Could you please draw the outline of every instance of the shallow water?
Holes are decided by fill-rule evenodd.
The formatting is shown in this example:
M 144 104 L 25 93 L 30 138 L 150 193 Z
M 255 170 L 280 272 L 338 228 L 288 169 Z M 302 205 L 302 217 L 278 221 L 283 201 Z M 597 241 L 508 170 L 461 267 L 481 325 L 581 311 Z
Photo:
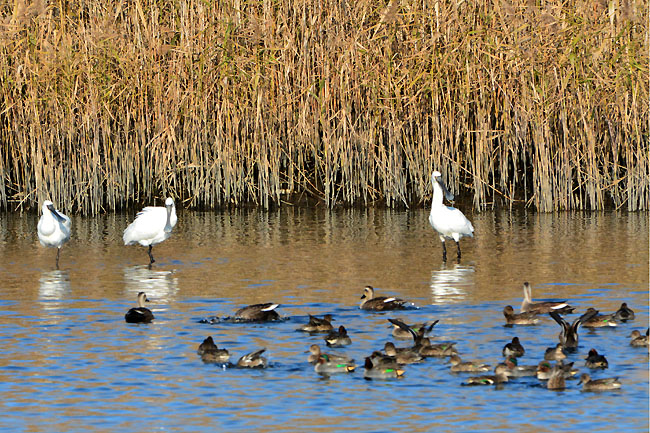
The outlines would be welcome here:
M 477 238 L 462 241 L 462 262 L 441 263 L 441 248 L 428 223 L 428 211 L 343 210 L 331 211 L 287 208 L 277 212 L 181 213 L 171 239 L 153 248 L 157 262 L 148 270 L 146 248 L 121 246 L 121 234 L 133 213 L 93 218 L 73 217 L 73 238 L 61 251 L 61 270 L 54 270 L 55 250 L 41 247 L 36 236 L 37 215 L 5 214 L 0 221 L 0 345 L 0 429 L 19 431 L 130 431 L 155 430 L 186 431 L 404 431 L 611 431 L 648 431 L 648 350 L 629 347 L 629 332 L 648 327 L 648 213 L 566 213 L 552 214 L 489 212 L 471 215 Z M 520 308 L 522 281 L 531 281 L 534 299 L 568 298 L 581 312 L 589 306 L 612 313 L 625 300 L 636 312 L 636 320 L 614 328 L 580 331 L 580 349 L 569 357 L 583 372 L 586 353 L 592 346 L 608 357 L 610 369 L 590 372 L 594 378 L 619 376 L 624 386 L 617 392 L 583 393 L 573 379 L 562 392 L 547 391 L 535 378 L 515 379 L 501 389 L 460 386 L 467 375 L 452 375 L 443 359 L 429 359 L 423 364 L 407 366 L 404 379 L 390 381 L 365 381 L 360 367 L 355 373 L 324 379 L 315 374 L 304 353 L 311 343 L 323 344 L 322 336 L 295 332 L 309 314 L 333 313 L 336 325 L 345 324 L 354 343 L 344 349 L 329 349 L 353 356 L 358 362 L 391 339 L 386 317 L 402 317 L 409 323 L 440 319 L 434 330 L 435 341 L 455 341 L 462 358 L 497 364 L 504 344 L 517 334 L 527 350 L 519 364 L 537 364 L 546 348 L 556 344 L 559 326 L 547 317 L 538 326 L 506 328 L 501 311 L 506 304 Z M 271 368 L 255 371 L 204 365 L 196 354 L 197 345 L 208 335 L 232 353 L 232 362 L 246 352 L 266 346 Z M 270 301 L 282 303 L 278 311 L 290 320 L 268 324 L 200 324 L 208 316 L 229 316 L 242 305 Z M 420 308 L 396 313 L 367 313 L 357 308 L 364 285 L 375 285 L 378 295 L 395 295 L 412 301 Z M 147 293 L 156 319 L 151 325 L 129 325 L 122 318 L 140 290 Z M 455 246 L 448 245 L 450 259 L 455 256 Z

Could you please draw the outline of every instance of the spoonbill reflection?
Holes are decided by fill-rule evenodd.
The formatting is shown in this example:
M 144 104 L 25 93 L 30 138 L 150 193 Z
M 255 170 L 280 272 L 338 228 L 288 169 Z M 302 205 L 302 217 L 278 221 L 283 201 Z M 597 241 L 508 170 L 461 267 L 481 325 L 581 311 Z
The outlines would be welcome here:
M 138 243 L 143 246 L 148 246 L 148 252 L 150 260 L 150 265 L 155 262 L 152 253 L 152 247 L 170 237 L 172 230 L 176 224 L 177 220 L 174 203 L 172 198 L 168 197 L 165 203 L 165 207 L 146 207 L 136 215 L 136 219 L 125 229 L 123 236 L 124 245 L 132 245 Z
M 434 171 L 432 175 L 433 195 L 432 204 L 429 221 L 433 229 L 437 231 L 441 240 L 443 249 L 443 261 L 446 261 L 446 253 L 445 238 L 453 239 L 456 243 L 457 247 L 457 258 L 461 259 L 461 252 L 459 240 L 462 236 L 466 236 L 473 237 L 474 228 L 471 223 L 460 210 L 443 205 L 443 194 L 449 201 L 453 200 L 453 194 L 447 190 L 443 180 L 439 171 Z
M 56 210 L 52 201 L 46 199 L 42 206 L 42 214 L 37 227 L 39 241 L 44 247 L 57 247 L 56 266 L 58 270 L 59 262 L 60 248 L 70 239 L 71 227 L 71 221 L 69 217 Z

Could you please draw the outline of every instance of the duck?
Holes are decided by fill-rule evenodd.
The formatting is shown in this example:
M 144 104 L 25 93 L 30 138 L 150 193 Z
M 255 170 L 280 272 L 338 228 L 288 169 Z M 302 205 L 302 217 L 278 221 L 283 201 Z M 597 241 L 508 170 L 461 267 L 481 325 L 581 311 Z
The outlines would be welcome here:
M 574 308 L 567 304 L 566 301 L 556 301 L 534 302 L 532 300 L 532 288 L 528 282 L 524 282 L 523 285 L 524 298 L 521 305 L 520 312 L 534 312 L 538 314 L 545 314 L 554 311 L 561 314 L 568 314 L 573 312 Z
M 322 319 L 317 317 L 310 314 L 308 324 L 301 326 L 298 330 L 300 331 L 314 333 L 326 333 L 330 332 L 333 328 L 331 321 L 333 320 L 331 314 L 325 314 Z
M 315 372 L 319 374 L 324 376 L 328 376 L 332 374 L 353 372 L 355 370 L 356 366 L 352 363 L 332 360 L 328 355 L 321 355 L 316 362 L 314 366 Z
M 504 307 L 503 314 L 506 320 L 506 324 L 511 326 L 514 325 L 534 325 L 540 322 L 536 312 L 532 311 L 525 312 L 519 313 L 515 313 L 513 307 L 509 305 Z
M 150 260 L 149 267 L 155 262 L 152 252 L 153 246 L 164 241 L 170 237 L 177 222 L 177 217 L 174 202 L 171 197 L 167 197 L 165 203 L 165 207 L 155 206 L 149 206 L 144 208 L 137 214 L 135 220 L 123 231 L 123 241 L 125 245 L 132 245 L 139 244 L 142 246 L 148 246 L 148 253 Z
M 414 338 L 410 330 L 406 329 L 388 319 L 392 324 L 392 336 L 397 339 L 409 339 Z M 415 325 L 406 325 L 416 333 L 423 331 L 423 335 L 430 333 L 432 329 L 440 320 L 436 320 L 432 322 L 427 322 Z M 404 323 L 403 320 L 398 318 L 399 319 L 391 319 Z
M 445 239 L 453 239 L 457 247 L 457 259 L 461 260 L 461 250 L 459 240 L 463 237 L 473 237 L 474 229 L 472 224 L 461 211 L 453 207 L 443 205 L 443 194 L 450 202 L 455 197 L 447 189 L 440 172 L 436 170 L 432 172 L 431 178 L 433 189 L 433 195 L 431 209 L 429 217 L 429 222 L 432 228 L 437 232 L 442 243 L 442 248 L 443 252 L 442 257 L 444 263 L 447 259 Z
M 538 365 L 529 365 L 527 366 L 523 365 L 519 365 L 516 357 L 507 357 L 504 361 L 504 363 L 508 368 L 510 372 L 509 377 L 521 377 L 536 376 Z
M 326 362 L 332 362 L 350 364 L 354 364 L 354 360 L 344 355 L 339 355 L 333 354 L 323 353 L 320 348 L 317 344 L 312 344 L 307 352 L 311 354 L 308 357 L 308 362 L 312 364 L 316 364 L 321 357 L 325 357 Z
M 267 349 L 263 348 L 256 351 L 245 355 L 240 358 L 237 363 L 237 366 L 243 368 L 266 368 L 268 363 L 266 357 L 261 356 Z
M 421 343 L 418 347 L 418 352 L 421 356 L 426 357 L 445 357 L 449 356 L 458 355 L 457 349 L 455 348 L 456 342 L 432 344 L 428 337 L 424 337 L 421 341 Z
M 275 321 L 280 319 L 279 314 L 274 310 L 281 304 L 273 303 L 262 303 L 245 306 L 235 312 L 235 320 L 243 322 L 262 322 Z
M 558 336 L 560 342 L 565 349 L 576 349 L 578 345 L 578 330 L 581 324 L 588 320 L 598 312 L 592 309 L 573 321 L 573 322 L 570 326 L 556 311 L 552 311 L 548 314 L 562 327 L 562 329 Z
M 149 300 L 144 292 L 138 292 L 137 299 L 138 307 L 130 308 L 125 315 L 125 321 L 128 323 L 150 323 L 154 318 L 153 313 L 148 309 L 144 307 L 144 303 L 149 301 Z
M 547 348 L 545 351 L 544 360 L 551 360 L 558 361 L 566 359 L 567 355 L 564 352 L 562 344 L 558 343 L 555 347 Z
M 649 334 L 650 328 L 646 331 L 645 335 L 643 335 L 637 330 L 633 330 L 630 336 L 632 339 L 629 344 L 634 347 L 644 347 L 648 346 Z
M 333 330 L 329 332 L 329 333 L 324 339 L 328 347 L 340 347 L 345 346 L 351 344 L 351 340 L 347 333 L 346 327 L 340 325 L 337 331 Z
M 450 370 L 453 372 L 470 372 L 475 373 L 486 372 L 490 371 L 491 367 L 489 365 L 476 362 L 468 361 L 462 361 L 458 355 L 453 355 L 449 358 L 449 362 L 451 365 Z
M 409 348 L 398 348 L 391 342 L 385 343 L 384 351 L 387 356 L 394 358 L 397 363 L 402 365 L 407 364 L 418 363 L 422 361 L 423 357 L 419 354 L 417 349 Z
M 506 357 L 522 357 L 525 353 L 525 349 L 521 344 L 518 337 L 513 337 L 512 341 L 504 346 L 502 350 L 502 355 Z
M 547 389 L 552 390 L 562 390 L 566 388 L 565 375 L 564 371 L 562 366 L 556 364 L 550 371 L 550 376 L 547 382 Z
M 614 314 L 610 314 L 604 315 L 598 314 L 598 311 L 591 307 L 586 310 L 590 313 L 594 312 L 595 314 L 589 319 L 585 321 L 582 324 L 583 327 L 595 328 L 602 327 L 614 327 L 618 325 L 614 319 Z
M 37 231 L 39 242 L 46 247 L 53 247 L 57 248 L 56 263 L 56 268 L 59 269 L 59 259 L 61 247 L 70 240 L 71 232 L 71 222 L 70 218 L 55 208 L 53 202 L 49 200 L 44 200 L 42 207 L 42 213 L 37 226 Z
M 536 375 L 539 380 L 549 380 L 552 372 L 553 367 L 551 365 L 548 361 L 541 361 L 538 365 Z M 576 375 L 580 371 L 572 367 L 574 364 L 573 362 L 565 364 L 560 360 L 555 365 L 561 367 L 564 372 L 565 378 L 570 378 Z
M 366 357 L 364 365 L 364 379 L 391 379 L 403 377 L 405 371 L 396 362 L 388 363 L 383 362 L 373 363 L 370 357 Z
M 596 380 L 592 380 L 589 374 L 583 373 L 580 377 L 578 384 L 583 384 L 583 391 L 598 391 L 615 390 L 621 388 L 621 384 L 617 378 L 605 378 Z
M 634 320 L 635 316 L 635 314 L 633 310 L 628 307 L 627 303 L 623 302 L 619 308 L 614 314 L 614 320 L 618 321 L 625 322 L 629 320 Z
M 361 297 L 360 309 L 372 311 L 383 311 L 404 309 L 406 301 L 393 297 L 375 297 L 374 287 L 370 286 L 365 286 L 363 295 Z
M 219 349 L 213 340 L 212 336 L 208 336 L 199 346 L 197 350 L 197 354 L 201 357 L 202 361 L 207 364 L 210 363 L 219 363 L 224 364 L 229 362 L 230 356 L 229 352 L 225 349 Z
M 495 368 L 494 375 L 484 375 L 472 377 L 468 378 L 465 384 L 470 385 L 496 385 L 510 381 L 508 380 L 510 372 L 505 364 L 498 364 Z
M 592 348 L 589 352 L 587 357 L 584 359 L 586 360 L 585 364 L 587 368 L 594 369 L 604 369 L 608 368 L 608 362 L 604 355 L 598 353 L 597 350 Z

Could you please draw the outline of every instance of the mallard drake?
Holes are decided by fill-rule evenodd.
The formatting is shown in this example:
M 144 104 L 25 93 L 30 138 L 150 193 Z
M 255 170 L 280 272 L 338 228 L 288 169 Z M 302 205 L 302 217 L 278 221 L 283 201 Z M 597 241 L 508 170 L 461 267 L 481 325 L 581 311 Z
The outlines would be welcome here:
M 228 363 L 230 358 L 229 352 L 225 349 L 219 349 L 213 340 L 211 336 L 208 336 L 199 346 L 197 350 L 197 354 L 201 356 L 202 361 L 205 363 Z
M 502 350 L 502 355 L 505 357 L 522 357 L 525 353 L 525 349 L 521 344 L 518 337 L 513 337 L 511 342 L 507 343 Z
M 237 367 L 248 368 L 267 368 L 267 359 L 261 356 L 266 350 L 264 348 L 245 355 L 240 358 L 237 363 Z
M 329 362 L 352 364 L 354 363 L 354 360 L 346 356 L 342 355 L 323 353 L 318 345 L 312 344 L 308 351 L 310 354 L 308 357 L 308 363 L 315 364 L 321 357 L 325 357 L 326 361 Z
M 557 313 L 553 311 L 548 314 L 562 327 L 562 331 L 559 334 L 559 340 L 565 349 L 575 349 L 578 345 L 578 330 L 581 324 L 593 317 L 598 312 L 592 309 L 573 321 L 574 322 L 570 325 Z
M 302 326 L 297 330 L 301 331 L 313 333 L 325 333 L 330 332 L 333 328 L 331 321 L 333 320 L 331 315 L 329 314 L 324 315 L 322 319 L 314 316 L 310 314 L 308 324 Z
M 392 324 L 392 336 L 397 339 L 409 339 L 413 338 L 411 330 L 417 334 L 421 332 L 425 335 L 431 332 L 432 328 L 440 321 L 436 320 L 432 322 L 426 322 L 421 324 L 413 325 L 406 325 L 409 329 L 405 329 L 391 320 L 395 320 L 401 323 L 404 323 L 403 320 L 398 318 L 399 319 L 388 319 Z
M 621 384 L 617 378 L 605 378 L 596 380 L 592 380 L 589 374 L 583 373 L 580 377 L 579 384 L 583 384 L 583 391 L 600 391 L 613 390 L 621 388 Z
M 458 353 L 455 347 L 456 343 L 454 342 L 432 344 L 428 338 L 424 337 L 421 341 L 420 345 L 418 345 L 418 352 L 421 356 L 426 357 L 445 357 L 455 355 L 459 354 Z
M 637 330 L 633 330 L 630 336 L 632 339 L 629 344 L 635 347 L 643 347 L 648 346 L 649 334 L 650 328 L 646 331 L 645 335 L 643 335 Z
M 328 347 L 340 347 L 345 346 L 351 344 L 351 340 L 347 333 L 347 331 L 345 327 L 341 325 L 338 329 L 338 331 L 333 330 L 329 332 L 329 333 L 324 339 Z
M 552 311 L 563 314 L 568 314 L 573 312 L 574 308 L 570 306 L 564 301 L 533 302 L 532 299 L 532 288 L 528 282 L 524 282 L 523 286 L 524 298 L 521 305 L 521 312 L 535 312 L 538 314 L 550 313 Z
M 536 375 L 538 379 L 543 380 L 549 380 L 550 378 L 553 367 L 551 365 L 548 361 L 541 361 L 538 365 Z M 573 362 L 565 364 L 560 360 L 555 365 L 561 367 L 564 373 L 564 378 L 570 378 L 576 375 L 580 371 L 572 367 L 574 364 Z
M 333 361 L 328 355 L 324 354 L 319 357 L 314 366 L 314 370 L 319 374 L 326 376 L 333 374 L 342 373 L 348 373 L 354 371 L 356 367 L 353 363 L 338 361 Z
M 144 307 L 144 303 L 149 301 L 145 293 L 146 292 L 139 292 L 137 298 L 138 307 L 133 308 L 129 309 L 125 315 L 125 321 L 128 323 L 150 323 L 154 318 L 153 313 L 148 309 Z
M 635 314 L 633 310 L 628 307 L 627 303 L 623 302 L 620 307 L 614 314 L 614 320 L 618 321 L 625 322 L 629 320 L 634 320 L 635 316 Z
M 494 385 L 507 382 L 510 372 L 505 364 L 498 364 L 495 368 L 494 375 L 485 375 L 467 378 L 466 385 Z
M 279 320 L 281 316 L 274 310 L 281 304 L 273 303 L 263 303 L 246 306 L 241 308 L 235 312 L 235 321 L 259 322 L 263 322 Z
M 366 310 L 377 311 L 395 310 L 404 309 L 406 301 L 393 297 L 374 297 L 374 288 L 370 286 L 365 286 L 363 295 L 361 297 L 360 309 Z
M 417 349 L 411 348 L 396 348 L 393 342 L 386 342 L 385 345 L 384 350 L 387 356 L 393 357 L 398 364 L 409 364 L 421 362 L 423 359 L 421 355 L 419 354 Z
M 547 382 L 547 389 L 552 390 L 562 390 L 566 388 L 565 378 L 565 374 L 563 369 L 561 365 L 556 364 L 550 371 L 550 376 Z
M 566 359 L 567 356 L 564 352 L 563 347 L 561 343 L 558 343 L 555 347 L 547 348 L 545 351 L 544 359 L 547 360 L 551 360 L 558 361 Z
M 366 357 L 364 365 L 364 378 L 369 379 L 389 379 L 402 377 L 405 371 L 395 362 L 390 363 L 382 362 L 373 363 L 370 357 Z
M 508 305 L 503 309 L 503 314 L 506 320 L 506 325 L 533 325 L 538 323 L 539 319 L 536 312 L 532 311 L 525 312 L 519 313 L 515 313 L 513 307 Z
M 587 313 L 595 313 L 591 318 L 585 321 L 582 325 L 584 327 L 594 328 L 603 327 L 614 327 L 618 325 L 614 319 L 614 314 L 608 314 L 604 315 L 598 314 L 598 311 L 591 307 L 587 308 Z
M 490 366 L 486 364 L 468 361 L 463 362 L 458 355 L 452 355 L 449 359 L 451 366 L 450 368 L 452 372 L 468 372 L 477 373 L 490 371 Z
M 592 348 L 589 352 L 587 357 L 585 358 L 586 362 L 585 364 L 587 368 L 594 369 L 604 369 L 608 368 L 608 362 L 604 355 L 599 354 L 596 350 Z

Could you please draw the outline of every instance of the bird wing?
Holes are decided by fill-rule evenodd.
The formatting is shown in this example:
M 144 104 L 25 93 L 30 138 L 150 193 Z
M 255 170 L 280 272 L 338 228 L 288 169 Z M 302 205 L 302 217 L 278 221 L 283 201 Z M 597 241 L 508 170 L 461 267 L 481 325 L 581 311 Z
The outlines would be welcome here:
M 152 239 L 156 237 L 163 230 L 166 223 L 166 209 L 161 207 L 146 207 L 136 215 L 136 219 L 125 229 L 123 236 L 123 240 L 126 245 L 137 243 L 138 241 Z

